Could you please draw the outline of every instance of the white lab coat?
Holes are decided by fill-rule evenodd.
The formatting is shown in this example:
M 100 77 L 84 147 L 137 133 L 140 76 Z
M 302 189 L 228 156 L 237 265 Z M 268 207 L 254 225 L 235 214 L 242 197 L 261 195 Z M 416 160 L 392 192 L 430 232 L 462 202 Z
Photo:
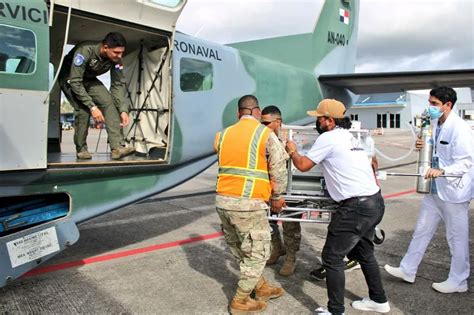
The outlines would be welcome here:
M 436 119 L 432 126 L 432 137 L 434 145 L 433 154 L 439 157 L 439 167 L 445 170 L 446 175 L 463 175 L 462 179 L 445 177 L 436 178 L 437 194 L 441 200 L 452 203 L 461 203 L 471 200 L 473 180 L 471 167 L 474 165 L 474 140 L 470 126 L 452 110 L 444 123 L 437 138 L 437 142 L 435 144 L 435 134 L 438 123 Z
M 439 167 L 443 169 L 447 175 L 454 174 L 463 175 L 462 179 L 456 178 L 436 178 L 437 195 L 428 194 L 423 199 L 416 225 L 409 247 L 400 264 L 401 270 L 410 277 L 416 276 L 417 270 L 428 245 L 436 231 L 440 221 L 444 221 L 446 228 L 446 234 L 450 252 L 452 256 L 449 275 L 447 281 L 453 285 L 462 289 L 467 288 L 467 280 L 470 272 L 469 249 L 469 217 L 468 213 L 474 172 L 472 168 L 474 155 L 474 140 L 469 126 L 455 113 L 451 111 L 440 131 L 433 152 L 434 156 L 439 156 Z M 433 121 L 432 140 L 435 141 L 435 134 L 438 121 Z
M 471 185 L 471 200 L 474 199 L 474 164 L 471 168 L 470 175 L 472 180 Z

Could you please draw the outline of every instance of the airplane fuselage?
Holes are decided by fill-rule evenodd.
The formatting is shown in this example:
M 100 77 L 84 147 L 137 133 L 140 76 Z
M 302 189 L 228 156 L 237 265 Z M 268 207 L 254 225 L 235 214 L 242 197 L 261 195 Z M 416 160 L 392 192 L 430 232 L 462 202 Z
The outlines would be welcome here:
M 60 92 L 56 87 L 50 95 L 49 108 L 43 100 L 48 93 L 48 69 L 50 69 L 47 45 L 51 46 L 53 59 L 58 63 L 62 36 L 61 29 L 51 28 L 51 44 L 47 38 L 48 27 L 44 22 L 24 21 L 16 17 L 0 16 L 7 29 L 42 32 L 36 48 L 42 50 L 28 57 L 35 60 L 34 71 L 17 74 L 18 70 L 0 69 L 0 73 L 5 79 L 0 86 L 2 106 L 12 112 L 18 111 L 18 103 L 25 108 L 18 116 L 33 112 L 36 116 L 30 116 L 32 135 L 25 136 L 20 128 L 5 119 L 1 122 L 12 128 L 2 131 L 1 138 L 8 140 L 8 149 L 17 152 L 7 154 L 0 164 L 0 211 L 23 200 L 45 199 L 46 204 L 60 201 L 68 204 L 64 216 L 38 224 L 26 225 L 0 231 L 0 246 L 7 252 L 6 246 L 14 241 L 42 231 L 47 228 L 58 235 L 60 251 L 78 240 L 78 232 L 75 224 L 167 190 L 197 175 L 215 162 L 213 143 L 215 133 L 237 121 L 237 101 L 242 95 L 253 94 L 259 99 L 260 106 L 277 105 L 282 111 L 284 124 L 306 124 L 313 120 L 306 115 L 306 110 L 312 110 L 321 98 L 337 95 L 342 99 L 350 100 L 345 90 L 331 90 L 319 85 L 317 75 L 336 68 L 333 72 L 352 72 L 354 65 L 354 45 L 357 32 L 352 31 L 357 22 L 358 1 L 353 1 L 350 7 L 345 1 L 330 1 L 320 6 L 320 17 L 312 33 L 225 45 L 221 45 L 165 29 L 154 29 L 149 26 L 130 25 L 123 21 L 101 16 L 101 10 L 110 10 L 107 5 L 86 7 L 91 4 L 85 2 L 83 10 L 92 10 L 87 14 L 80 10 L 72 12 L 72 24 L 92 30 L 102 27 L 128 32 L 136 37 L 129 38 L 134 51 L 141 45 L 138 36 L 143 36 L 149 41 L 162 47 L 167 40 L 171 54 L 165 56 L 165 71 L 161 75 L 160 89 L 164 88 L 163 101 L 167 118 L 162 133 L 165 137 L 166 150 L 161 159 L 154 159 L 82 163 L 74 162 L 62 163 L 51 160 L 51 139 L 60 142 L 59 113 Z M 0 278 L 15 278 L 56 253 L 47 253 L 38 259 L 32 258 L 18 267 L 0 268 Z M 340 6 L 354 11 L 350 26 L 339 21 Z M 67 8 L 58 7 L 55 17 L 57 25 L 66 26 Z M 24 12 L 44 12 L 46 8 L 43 1 L 39 1 Z M 78 42 L 84 38 L 84 34 L 71 32 L 72 40 Z M 8 1 L 8 5 L 28 5 L 21 1 Z M 0 263 L 7 266 L 11 263 L 7 254 Z M 32 161 L 15 162 L 23 156 L 32 157 Z M 339 35 L 328 38 L 328 31 Z M 41 81 L 31 79 L 38 75 L 42 76 Z M 148 114 L 152 119 L 159 111 Z M 282 46 L 288 47 L 283 54 Z M 33 88 L 34 97 L 29 96 Z M 139 5 L 132 1 L 129 5 Z

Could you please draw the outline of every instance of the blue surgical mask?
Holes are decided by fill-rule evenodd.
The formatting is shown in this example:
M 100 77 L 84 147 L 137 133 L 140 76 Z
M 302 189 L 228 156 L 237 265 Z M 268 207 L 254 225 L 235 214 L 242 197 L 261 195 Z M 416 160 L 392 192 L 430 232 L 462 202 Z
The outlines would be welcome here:
M 429 117 L 430 115 L 431 119 L 438 119 L 444 114 L 440 109 L 439 107 L 435 106 L 429 106 L 428 113 L 429 111 Z

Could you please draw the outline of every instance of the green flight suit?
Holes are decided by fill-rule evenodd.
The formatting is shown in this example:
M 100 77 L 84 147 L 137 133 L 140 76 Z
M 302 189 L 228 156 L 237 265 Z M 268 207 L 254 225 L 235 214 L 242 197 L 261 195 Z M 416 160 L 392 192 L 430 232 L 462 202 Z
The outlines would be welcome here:
M 75 111 L 74 134 L 74 142 L 78 153 L 87 150 L 87 139 L 89 123 L 91 114 L 90 111 L 91 107 L 96 106 L 101 110 L 104 116 L 108 135 L 108 139 L 111 149 L 115 149 L 119 147 L 122 136 L 120 129 L 120 113 L 124 112 L 128 114 L 128 104 L 125 98 L 126 94 L 125 79 L 123 73 L 123 66 L 113 62 L 100 56 L 100 42 L 84 42 L 75 46 L 65 57 L 63 63 L 58 80 L 62 90 L 73 107 Z M 110 71 L 111 79 L 110 93 L 107 89 L 97 77 L 109 71 Z

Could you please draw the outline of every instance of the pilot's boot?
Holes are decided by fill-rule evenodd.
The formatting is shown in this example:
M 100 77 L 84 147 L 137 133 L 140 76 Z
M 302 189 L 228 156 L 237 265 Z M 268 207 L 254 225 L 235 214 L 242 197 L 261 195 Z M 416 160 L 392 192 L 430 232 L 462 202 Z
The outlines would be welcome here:
M 285 293 L 284 289 L 280 287 L 270 285 L 264 278 L 265 277 L 261 277 L 255 288 L 255 299 L 259 301 L 267 301 L 271 299 L 277 298 L 281 296 Z
M 85 160 L 88 159 L 92 159 L 92 156 L 87 150 L 86 148 L 85 150 L 83 150 L 79 152 L 77 152 L 76 157 L 77 155 L 77 159 Z
M 263 312 L 267 308 L 267 303 L 264 301 L 258 301 L 250 297 L 251 291 L 247 292 L 243 290 L 239 287 L 237 290 L 236 294 L 231 302 L 230 307 L 230 314 L 251 314 Z
M 279 272 L 280 275 L 283 276 L 289 276 L 293 274 L 295 270 L 296 264 L 296 258 L 295 253 L 293 253 L 287 252 L 284 263 L 282 267 Z
M 135 150 L 133 147 L 126 147 L 118 146 L 120 147 L 111 150 L 111 156 L 113 160 L 117 160 L 130 154 L 136 151 Z
M 280 257 L 285 255 L 286 253 L 279 234 L 274 236 L 272 233 L 272 239 L 271 244 L 272 249 L 271 254 L 269 258 L 266 263 L 267 266 L 271 265 L 276 264 L 279 258 Z

